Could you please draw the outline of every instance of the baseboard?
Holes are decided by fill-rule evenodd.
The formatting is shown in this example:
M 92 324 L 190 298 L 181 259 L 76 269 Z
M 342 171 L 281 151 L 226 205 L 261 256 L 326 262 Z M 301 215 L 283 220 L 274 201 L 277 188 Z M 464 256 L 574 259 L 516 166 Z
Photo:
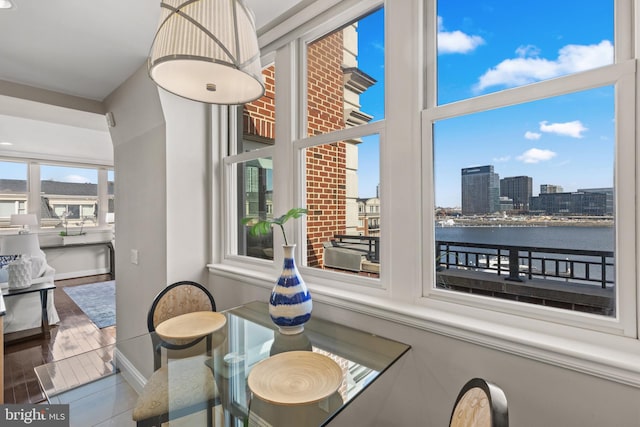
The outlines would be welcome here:
M 114 351 L 114 359 L 116 364 L 116 368 L 131 387 L 140 395 L 147 380 L 120 350 L 116 348 Z
M 81 277 L 99 275 L 106 274 L 110 274 L 109 267 L 104 267 L 106 268 L 102 268 L 90 270 L 85 270 L 69 272 L 62 273 L 54 275 L 54 280 L 60 280 L 71 279 Z

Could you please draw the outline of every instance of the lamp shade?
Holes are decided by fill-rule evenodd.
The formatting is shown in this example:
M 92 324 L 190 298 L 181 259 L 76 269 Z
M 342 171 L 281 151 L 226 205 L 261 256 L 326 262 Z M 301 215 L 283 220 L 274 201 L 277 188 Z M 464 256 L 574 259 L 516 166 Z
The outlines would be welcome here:
M 10 218 L 10 225 L 17 225 L 26 226 L 37 225 L 37 218 L 35 214 L 12 214 Z
M 245 4 L 243 0 L 162 0 L 161 5 L 161 13 L 159 27 L 151 47 L 148 63 L 149 76 L 160 87 L 179 96 L 206 103 L 234 105 L 248 103 L 262 96 L 265 90 L 261 69 L 260 56 L 253 13 Z

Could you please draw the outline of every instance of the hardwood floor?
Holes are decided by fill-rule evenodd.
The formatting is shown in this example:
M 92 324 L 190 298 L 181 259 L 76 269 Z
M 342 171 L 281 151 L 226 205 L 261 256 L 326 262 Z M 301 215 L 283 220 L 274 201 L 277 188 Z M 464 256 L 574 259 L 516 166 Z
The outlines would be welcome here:
M 6 344 L 4 361 L 5 377 L 4 391 L 5 403 L 42 403 L 45 399 L 35 375 L 34 368 L 43 364 L 102 347 L 114 343 L 116 336 L 116 326 L 98 329 L 67 295 L 63 290 L 64 287 L 110 280 L 111 276 L 107 274 L 73 279 L 55 281 L 57 287 L 54 291 L 54 302 L 60 318 L 60 323 L 52 327 L 50 337 L 46 338 L 37 337 L 26 341 Z M 5 338 L 10 338 L 12 334 L 6 334 Z

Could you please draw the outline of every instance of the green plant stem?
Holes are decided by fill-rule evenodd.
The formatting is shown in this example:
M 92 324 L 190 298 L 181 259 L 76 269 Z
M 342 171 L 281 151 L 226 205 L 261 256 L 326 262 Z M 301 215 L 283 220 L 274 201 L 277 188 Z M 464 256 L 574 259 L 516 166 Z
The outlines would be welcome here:
M 285 245 L 289 245 L 288 244 L 284 228 L 283 224 L 278 224 L 281 229 L 281 232 L 282 230 Z

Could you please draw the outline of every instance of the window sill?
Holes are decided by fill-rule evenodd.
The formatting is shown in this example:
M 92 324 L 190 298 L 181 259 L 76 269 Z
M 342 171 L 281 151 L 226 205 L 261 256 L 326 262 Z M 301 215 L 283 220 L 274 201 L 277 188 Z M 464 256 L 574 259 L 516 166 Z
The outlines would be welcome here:
M 419 298 L 413 303 L 390 300 L 389 298 L 325 286 L 305 280 L 315 300 L 342 309 L 353 311 L 410 327 L 445 336 L 518 356 L 587 374 L 626 385 L 640 387 L 640 343 L 637 339 L 589 330 L 466 306 L 450 302 Z M 273 273 L 258 272 L 224 264 L 207 265 L 211 273 L 267 289 L 272 289 L 274 278 Z

